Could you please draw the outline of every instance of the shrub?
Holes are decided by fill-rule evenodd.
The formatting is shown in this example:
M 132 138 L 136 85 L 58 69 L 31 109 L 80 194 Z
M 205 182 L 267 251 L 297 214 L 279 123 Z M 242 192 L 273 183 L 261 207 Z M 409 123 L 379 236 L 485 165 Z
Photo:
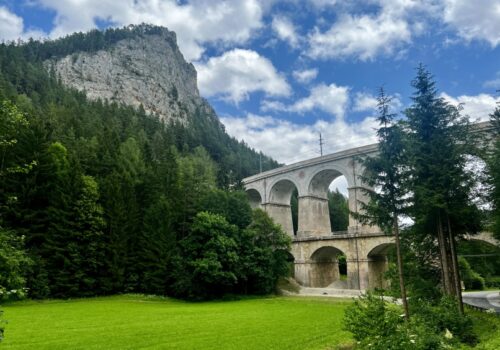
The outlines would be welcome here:
M 455 344 L 458 341 L 469 344 L 476 344 L 477 338 L 473 331 L 473 327 L 472 320 L 467 315 L 463 315 L 459 313 L 456 301 L 452 298 L 448 296 L 443 296 L 437 303 L 433 304 L 426 300 L 418 299 L 410 299 L 410 312 L 414 318 L 419 319 L 429 329 L 431 333 L 444 335 L 447 332 L 451 332 L 452 338 L 447 341 Z
M 500 276 L 496 276 L 494 277 L 490 277 L 485 279 L 485 281 L 486 287 L 491 288 L 500 288 Z
M 435 333 L 418 317 L 413 317 L 409 322 L 405 322 L 400 307 L 386 302 L 383 297 L 370 292 L 356 300 L 354 304 L 347 309 L 345 315 L 345 329 L 351 332 L 360 349 L 382 350 L 397 349 L 415 349 L 420 350 L 442 349 L 444 345 L 444 338 L 440 335 Z
M 473 270 L 467 260 L 463 257 L 459 257 L 459 266 L 461 275 L 466 289 L 479 290 L 483 290 L 485 287 L 485 282 L 484 278 L 479 275 L 478 273 Z

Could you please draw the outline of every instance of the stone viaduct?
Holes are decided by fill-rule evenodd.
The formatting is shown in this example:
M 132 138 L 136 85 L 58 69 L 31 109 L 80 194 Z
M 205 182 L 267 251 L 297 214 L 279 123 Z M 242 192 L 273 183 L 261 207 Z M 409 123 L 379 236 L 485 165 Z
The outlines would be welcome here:
M 364 157 L 376 155 L 377 143 L 335 153 L 291 164 L 246 178 L 243 182 L 252 206 L 264 209 L 292 238 L 291 254 L 294 260 L 294 277 L 299 284 L 308 287 L 324 287 L 365 290 L 384 286 L 383 273 L 387 268 L 387 252 L 394 244 L 393 237 L 383 234 L 379 228 L 363 225 L 350 214 L 348 230 L 343 232 L 331 232 L 327 194 L 331 182 L 339 176 L 344 176 L 347 181 L 349 210 L 354 213 L 360 212 L 360 203 L 368 200 L 365 190 L 370 188 L 360 179 L 364 169 L 359 159 Z M 294 233 L 290 201 L 295 189 L 298 193 L 298 226 Z M 347 267 L 347 277 L 340 279 L 338 256 L 345 256 Z M 488 123 L 478 124 L 477 129 L 481 131 L 488 129 Z

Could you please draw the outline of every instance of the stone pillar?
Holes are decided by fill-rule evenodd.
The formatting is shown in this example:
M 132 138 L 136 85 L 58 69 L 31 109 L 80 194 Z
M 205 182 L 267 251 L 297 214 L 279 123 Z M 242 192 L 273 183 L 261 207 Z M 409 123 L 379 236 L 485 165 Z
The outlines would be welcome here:
M 387 288 L 388 284 L 384 277 L 384 275 L 388 268 L 388 261 L 386 256 L 376 256 L 369 258 L 368 262 L 369 272 L 369 289 L 382 288 Z
M 366 203 L 369 201 L 369 197 L 365 192 L 365 187 L 357 186 L 348 188 L 349 197 L 348 202 L 349 207 L 349 211 L 357 213 L 362 211 L 362 203 Z M 348 233 L 377 233 L 381 231 L 377 226 L 363 225 L 350 214 L 349 219 Z
M 292 218 L 291 207 L 290 205 L 275 203 L 267 203 L 263 205 L 264 209 L 273 220 L 277 224 L 281 225 L 284 231 L 289 234 L 293 239 L 294 235 L 293 224 Z
M 310 237 L 327 236 L 331 236 L 331 228 L 329 214 L 328 199 L 315 196 L 302 196 L 298 198 L 298 229 L 297 236 L 301 238 Z
M 297 261 L 297 259 L 294 263 L 294 277 L 297 282 L 301 285 L 306 287 L 310 286 L 310 274 L 309 272 L 311 268 L 311 264 L 303 261 Z
M 349 289 L 356 289 L 365 290 L 369 288 L 369 268 L 367 259 L 348 259 L 347 262 L 347 270 L 348 282 L 347 284 Z

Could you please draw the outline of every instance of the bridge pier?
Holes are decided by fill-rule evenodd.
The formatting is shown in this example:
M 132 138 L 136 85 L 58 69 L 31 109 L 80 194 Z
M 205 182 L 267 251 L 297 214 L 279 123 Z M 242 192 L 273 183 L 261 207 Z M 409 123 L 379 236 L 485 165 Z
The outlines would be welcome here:
M 308 195 L 298 197 L 298 225 L 297 236 L 300 238 L 324 236 L 327 236 L 331 234 L 331 228 L 329 216 L 329 212 L 328 199 L 315 196 Z
M 294 233 L 292 217 L 291 210 L 291 206 L 289 205 L 278 203 L 265 203 L 263 206 L 264 209 L 268 214 L 273 219 L 275 223 L 281 225 L 283 229 L 290 237 L 294 238 Z

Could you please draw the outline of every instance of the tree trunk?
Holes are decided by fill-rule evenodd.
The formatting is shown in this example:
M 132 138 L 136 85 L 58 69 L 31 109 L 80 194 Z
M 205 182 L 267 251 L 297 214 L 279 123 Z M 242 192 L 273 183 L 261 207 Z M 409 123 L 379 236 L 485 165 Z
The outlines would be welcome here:
M 410 316 L 409 311 L 407 300 L 406 290 L 404 282 L 403 269 L 403 265 L 401 249 L 400 243 L 399 232 L 398 219 L 396 214 L 394 214 L 394 229 L 396 249 L 397 261 L 400 288 L 402 301 L 406 320 L 409 320 Z
M 446 243 L 445 238 L 443 233 L 442 224 L 441 214 L 439 211 L 438 216 L 438 225 L 437 229 L 438 241 L 442 271 L 443 283 L 443 289 L 446 295 L 452 295 L 452 291 L 450 277 L 450 273 L 448 256 L 446 248 Z
M 451 254 L 453 273 L 455 284 L 455 292 L 458 303 L 458 307 L 460 314 L 464 314 L 463 302 L 462 298 L 461 283 L 460 273 L 458 265 L 458 261 L 456 252 L 455 243 L 455 239 L 452 233 L 450 220 L 448 215 L 447 217 L 448 231 Z

